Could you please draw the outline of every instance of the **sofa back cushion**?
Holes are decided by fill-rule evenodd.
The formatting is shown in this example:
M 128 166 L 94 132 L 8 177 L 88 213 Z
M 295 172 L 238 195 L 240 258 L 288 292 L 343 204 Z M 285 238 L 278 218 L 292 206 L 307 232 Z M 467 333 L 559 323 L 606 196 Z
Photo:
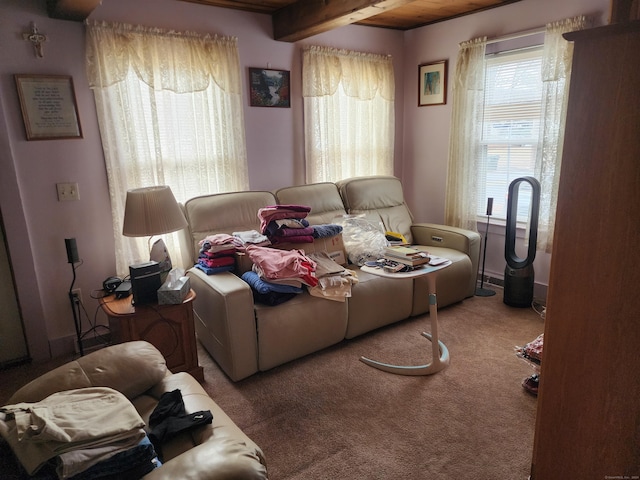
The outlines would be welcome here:
M 308 206 L 312 209 L 306 218 L 311 225 L 318 225 L 334 223 L 336 218 L 346 214 L 346 211 L 338 190 L 334 183 L 326 182 L 281 188 L 275 192 L 275 196 L 279 204 L 286 205 L 303 205 Z
M 411 227 L 413 216 L 404 201 L 402 185 L 399 179 L 393 176 L 370 176 L 366 177 L 356 177 L 339 181 L 336 184 L 345 208 L 349 214 L 364 214 L 367 219 L 376 225 L 382 223 L 384 230 L 401 233 L 410 244 L 412 242 Z
M 195 197 L 184 203 L 183 210 L 189 225 L 182 233 L 183 237 L 182 247 L 189 252 L 192 263 L 197 262 L 198 253 L 200 248 L 198 243 L 209 235 L 221 233 L 231 234 L 235 232 L 254 230 L 260 231 L 260 221 L 257 215 L 259 209 L 267 206 L 276 204 L 276 199 L 273 193 L 265 191 L 246 191 L 240 192 L 224 193 Z
M 38 402 L 56 392 L 80 388 L 95 387 L 108 387 L 120 392 L 130 399 L 135 398 L 153 387 L 169 374 L 164 357 L 154 346 L 145 341 L 134 341 L 107 347 L 79 358 L 48 372 L 32 381 L 14 393 L 7 404 L 23 402 Z

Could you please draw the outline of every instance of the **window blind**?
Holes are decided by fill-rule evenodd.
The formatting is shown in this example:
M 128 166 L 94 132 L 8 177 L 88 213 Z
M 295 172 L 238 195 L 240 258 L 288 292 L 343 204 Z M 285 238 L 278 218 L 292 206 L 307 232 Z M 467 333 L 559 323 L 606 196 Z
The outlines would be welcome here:
M 533 175 L 540 127 L 542 96 L 541 64 L 542 60 L 542 47 L 534 47 L 529 49 L 492 55 L 487 57 L 485 77 L 485 91 L 483 123 L 480 158 L 478 201 L 478 215 L 485 215 L 486 198 L 493 197 L 493 218 L 506 219 L 507 195 L 509 184 L 518 177 Z M 527 221 L 530 204 L 530 190 L 523 184 L 519 191 L 518 212 L 518 221 Z

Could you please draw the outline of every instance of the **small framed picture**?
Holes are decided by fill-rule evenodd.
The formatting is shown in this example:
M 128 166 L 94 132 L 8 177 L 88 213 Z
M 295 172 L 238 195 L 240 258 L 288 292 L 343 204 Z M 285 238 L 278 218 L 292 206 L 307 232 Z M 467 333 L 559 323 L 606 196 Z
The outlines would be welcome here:
M 290 72 L 285 70 L 279 70 L 256 68 L 249 68 L 249 82 L 250 106 L 290 108 Z
M 15 78 L 26 134 L 27 140 L 41 140 L 75 138 L 83 138 L 79 120 L 72 77 L 63 75 L 36 75 L 16 74 Z
M 418 106 L 442 105 L 446 104 L 447 86 L 447 60 L 437 61 L 438 62 L 427 63 L 419 65 L 419 83 Z

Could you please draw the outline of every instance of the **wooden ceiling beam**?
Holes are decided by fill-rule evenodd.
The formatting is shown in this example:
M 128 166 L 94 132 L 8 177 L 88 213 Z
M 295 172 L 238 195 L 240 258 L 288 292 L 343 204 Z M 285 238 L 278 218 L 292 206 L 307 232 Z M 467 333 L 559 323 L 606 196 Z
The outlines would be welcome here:
M 47 9 L 49 17 L 59 19 L 79 21 L 84 21 L 100 4 L 102 0 L 47 0 Z
M 355 23 L 404 5 L 411 3 L 416 0 L 299 0 L 276 11 L 272 16 L 274 40 L 293 42 L 328 31 L 334 28 Z

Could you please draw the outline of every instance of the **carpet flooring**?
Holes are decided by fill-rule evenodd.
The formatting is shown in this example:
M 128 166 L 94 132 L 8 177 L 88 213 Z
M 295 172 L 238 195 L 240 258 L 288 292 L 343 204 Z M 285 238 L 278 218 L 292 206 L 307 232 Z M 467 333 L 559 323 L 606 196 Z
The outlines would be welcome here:
M 429 315 L 412 318 L 375 331 L 238 382 L 231 382 L 199 344 L 198 355 L 205 374 L 204 388 L 228 414 L 264 451 L 271 480 L 404 479 L 447 480 L 525 480 L 529 476 L 537 400 L 521 387 L 522 380 L 533 373 L 532 367 L 514 355 L 514 347 L 532 341 L 543 331 L 543 320 L 534 310 L 509 307 L 502 302 L 502 291 L 498 289 L 494 297 L 475 297 L 439 310 L 439 334 L 450 351 L 451 363 L 446 369 L 434 375 L 422 377 L 402 376 L 379 371 L 359 361 L 361 354 L 388 363 L 415 365 L 431 362 L 430 344 L 420 333 L 429 330 Z M 16 367 L 0 372 L 0 405 L 22 384 L 67 360 L 57 359 L 47 364 Z
M 543 320 L 534 310 L 509 307 L 502 302 L 502 293 L 499 289 L 494 297 L 474 297 L 439 311 L 439 334 L 452 356 L 450 366 L 435 375 L 423 377 L 401 376 L 379 371 L 357 360 L 362 354 L 388 363 L 415 365 L 431 362 L 430 344 L 420 333 L 429 330 L 428 315 L 414 318 L 386 327 L 236 383 L 230 382 L 200 346 L 199 359 L 205 370 L 205 388 L 230 416 L 265 451 L 271 480 L 361 479 L 524 480 L 529 476 L 537 399 L 522 388 L 522 380 L 533 373 L 533 368 L 515 355 L 514 347 L 532 341 L 543 331 Z

